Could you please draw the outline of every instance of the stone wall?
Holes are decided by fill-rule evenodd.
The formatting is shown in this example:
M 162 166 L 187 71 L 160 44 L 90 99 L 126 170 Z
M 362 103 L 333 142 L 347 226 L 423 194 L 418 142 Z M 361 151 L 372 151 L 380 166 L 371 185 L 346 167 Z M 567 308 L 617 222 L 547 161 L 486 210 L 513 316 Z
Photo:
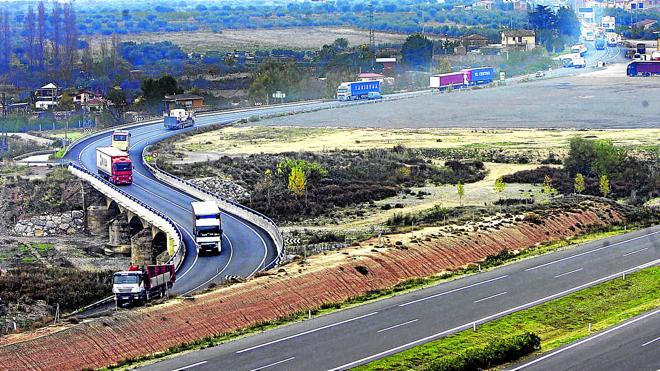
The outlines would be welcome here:
M 57 235 L 71 235 L 83 232 L 84 228 L 84 212 L 76 210 L 74 211 L 66 212 L 55 214 L 47 214 L 35 216 L 28 219 L 20 220 L 15 224 L 13 231 L 16 235 L 31 237 L 37 237 Z
M 206 177 L 208 178 L 189 179 L 190 182 L 198 186 L 214 193 L 232 201 L 238 202 L 247 201 L 250 197 L 249 192 L 243 187 L 231 181 L 222 179 L 217 177 Z

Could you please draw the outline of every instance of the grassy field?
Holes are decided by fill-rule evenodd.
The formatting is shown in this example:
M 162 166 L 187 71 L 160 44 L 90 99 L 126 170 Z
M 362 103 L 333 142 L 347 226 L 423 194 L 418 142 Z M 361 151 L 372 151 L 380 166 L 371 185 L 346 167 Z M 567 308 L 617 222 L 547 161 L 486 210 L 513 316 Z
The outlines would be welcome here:
M 517 150 L 554 150 L 559 153 L 565 151 L 570 138 L 577 136 L 589 138 L 610 139 L 619 145 L 653 148 L 657 148 L 660 129 L 604 130 L 590 130 L 488 129 L 387 129 L 276 127 L 252 126 L 239 126 L 205 133 L 189 137 L 175 144 L 176 149 L 186 151 L 239 155 L 257 153 L 277 153 L 289 151 L 321 151 L 337 149 L 349 149 L 362 150 L 372 148 L 392 147 L 396 145 L 401 145 L 411 148 L 499 148 Z
M 171 41 L 181 47 L 184 51 L 191 52 L 217 51 L 241 49 L 253 50 L 258 49 L 287 48 L 302 50 L 316 50 L 325 44 L 330 44 L 337 38 L 347 38 L 350 45 L 368 44 L 369 40 L 368 30 L 358 30 L 345 27 L 299 27 L 297 28 L 275 29 L 228 29 L 218 33 L 210 31 L 159 33 L 132 34 L 122 37 L 122 41 L 151 42 Z M 408 35 L 382 32 L 375 32 L 376 43 L 403 43 Z M 98 50 L 99 38 L 92 43 Z
M 541 336 L 541 351 L 545 352 L 584 337 L 588 336 L 588 324 L 592 323 L 592 331 L 599 331 L 642 313 L 660 306 L 660 292 L 657 284 L 660 280 L 660 267 L 653 267 L 627 276 L 625 280 L 617 279 L 572 294 L 529 309 L 521 311 L 479 326 L 476 332 L 468 330 L 425 344 L 357 368 L 357 370 L 400 370 L 421 369 L 431 361 L 453 356 L 471 348 L 481 348 L 505 335 L 510 336 L 531 332 Z

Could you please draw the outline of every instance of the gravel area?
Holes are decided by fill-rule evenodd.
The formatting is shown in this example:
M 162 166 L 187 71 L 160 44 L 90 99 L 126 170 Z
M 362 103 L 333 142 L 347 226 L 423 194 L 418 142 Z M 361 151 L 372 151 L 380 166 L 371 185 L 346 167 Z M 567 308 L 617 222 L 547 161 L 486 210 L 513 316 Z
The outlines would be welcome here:
M 660 78 L 630 78 L 625 76 L 625 64 L 616 64 L 606 69 L 576 76 L 548 79 L 495 88 L 467 91 L 457 91 L 447 94 L 440 94 L 380 103 L 347 107 L 336 110 L 326 110 L 260 121 L 257 125 L 286 125 L 320 127 L 371 127 L 394 128 L 458 128 L 463 127 L 496 128 L 658 128 L 660 112 Z

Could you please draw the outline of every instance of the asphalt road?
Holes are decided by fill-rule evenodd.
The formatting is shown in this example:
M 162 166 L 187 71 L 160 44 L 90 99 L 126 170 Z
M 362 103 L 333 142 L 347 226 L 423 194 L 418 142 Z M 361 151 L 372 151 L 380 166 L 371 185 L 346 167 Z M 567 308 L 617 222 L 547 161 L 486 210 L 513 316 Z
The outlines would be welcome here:
M 195 127 L 179 130 L 168 130 L 163 127 L 162 121 L 151 124 L 137 124 L 131 128 L 131 144 L 129 154 L 135 166 L 133 184 L 120 188 L 128 193 L 169 216 L 182 229 L 186 251 L 186 257 L 178 272 L 177 281 L 172 290 L 174 294 L 184 294 L 204 288 L 213 282 L 217 282 L 227 275 L 248 277 L 267 266 L 278 256 L 271 239 L 264 231 L 234 215 L 223 213 L 222 220 L 224 233 L 222 251 L 220 255 L 198 256 L 192 240 L 192 215 L 191 202 L 198 200 L 190 196 L 158 181 L 141 162 L 142 151 L 147 146 L 179 133 L 214 124 L 224 124 L 255 115 L 295 112 L 306 109 L 316 109 L 332 107 L 340 105 L 361 105 L 367 102 L 312 102 L 293 105 L 267 107 L 236 111 L 222 112 L 208 115 L 198 116 Z M 96 172 L 95 155 L 96 147 L 111 146 L 110 133 L 103 133 L 89 137 L 75 145 L 65 156 L 65 160 L 79 163 L 92 172 Z M 404 98 L 412 94 L 405 93 L 391 96 L 392 99 Z
M 660 309 L 655 309 L 625 322 L 536 358 L 519 364 L 511 368 L 511 370 L 581 370 L 586 371 L 617 370 L 654 371 L 660 369 Z
M 619 276 L 624 272 L 660 263 L 660 225 L 647 229 L 584 244 L 575 248 L 533 258 L 468 277 L 319 317 L 237 340 L 215 347 L 189 353 L 145 367 L 144 370 L 169 370 L 185 368 L 197 370 L 254 370 L 258 369 L 279 370 L 312 370 L 345 369 L 439 338 L 446 335 L 507 314 Z

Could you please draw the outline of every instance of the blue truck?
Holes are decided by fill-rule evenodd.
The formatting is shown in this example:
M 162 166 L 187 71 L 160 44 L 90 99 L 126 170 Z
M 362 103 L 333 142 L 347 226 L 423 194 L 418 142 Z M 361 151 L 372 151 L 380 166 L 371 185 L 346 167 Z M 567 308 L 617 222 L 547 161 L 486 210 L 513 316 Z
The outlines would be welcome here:
M 605 48 L 605 39 L 601 37 L 600 37 L 595 40 L 595 46 L 596 50 L 604 50 Z
M 340 84 L 337 90 L 337 100 L 342 101 L 347 101 L 361 99 L 378 99 L 373 96 L 380 96 L 381 85 L 379 81 L 359 81 L 357 82 L 344 82 Z M 373 93 L 379 93 L 377 95 Z
M 196 120 L 194 111 L 180 108 L 175 108 L 176 104 L 174 101 L 165 99 L 163 102 L 163 115 L 164 127 L 168 129 L 182 129 L 186 127 L 194 126 Z
M 487 84 L 492 83 L 495 79 L 495 71 L 493 67 L 479 67 L 475 68 L 471 68 L 462 70 L 468 72 L 468 77 L 467 81 L 469 86 Z

